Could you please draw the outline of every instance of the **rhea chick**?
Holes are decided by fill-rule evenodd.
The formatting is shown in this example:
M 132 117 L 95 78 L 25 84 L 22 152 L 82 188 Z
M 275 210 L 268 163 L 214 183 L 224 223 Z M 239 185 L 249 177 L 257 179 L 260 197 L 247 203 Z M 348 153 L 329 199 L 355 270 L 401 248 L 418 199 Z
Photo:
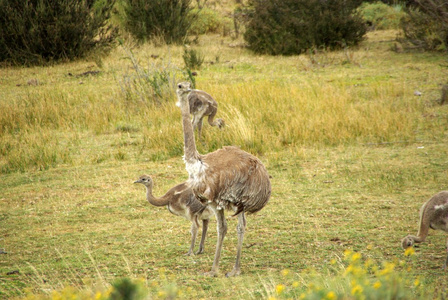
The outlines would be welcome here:
M 192 191 L 185 182 L 177 185 L 169 190 L 166 194 L 159 198 L 152 196 L 153 181 L 149 175 L 142 175 L 135 183 L 143 184 L 146 188 L 147 192 L 147 201 L 154 206 L 166 206 L 171 213 L 175 215 L 184 217 L 192 223 L 191 228 L 191 245 L 186 255 L 191 255 L 194 250 L 195 242 L 197 235 L 199 226 L 199 220 L 202 220 L 202 235 L 199 248 L 196 254 L 201 254 L 204 250 L 204 245 L 210 217 L 213 215 L 213 211 L 208 207 L 203 205 L 194 195 Z
M 201 135 L 203 119 L 206 115 L 208 117 L 207 119 L 210 126 L 216 126 L 220 128 L 224 127 L 225 123 L 223 119 L 220 118 L 214 119 L 217 112 L 218 107 L 218 103 L 216 101 L 211 95 L 204 91 L 196 89 L 191 89 L 188 95 L 188 100 L 190 112 L 193 116 L 192 122 L 193 130 L 197 129 L 199 138 Z M 176 104 L 180 107 L 180 101 Z
M 417 236 L 412 235 L 408 235 L 402 239 L 402 248 L 405 249 L 412 246 L 416 243 L 420 243 L 425 241 L 427 236 L 428 236 L 429 228 L 436 230 L 440 230 L 448 232 L 448 191 L 442 191 L 434 196 L 421 206 L 420 213 L 419 229 L 417 235 Z M 445 263 L 443 267 L 445 270 L 448 266 L 448 254 Z M 448 253 L 448 238 L 446 244 Z

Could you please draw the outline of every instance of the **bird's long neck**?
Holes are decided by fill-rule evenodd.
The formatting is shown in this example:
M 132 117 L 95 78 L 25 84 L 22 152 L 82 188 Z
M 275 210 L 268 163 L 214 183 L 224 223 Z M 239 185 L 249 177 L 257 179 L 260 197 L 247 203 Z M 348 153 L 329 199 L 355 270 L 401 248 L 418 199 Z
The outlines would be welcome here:
M 154 197 L 152 193 L 152 187 L 146 186 L 147 191 L 146 195 L 147 201 L 151 204 L 155 206 L 165 206 L 169 204 L 169 198 L 163 196 L 159 198 Z
M 420 243 L 425 242 L 427 235 L 418 236 L 412 235 L 408 235 L 408 238 L 411 238 L 414 242 L 415 243 Z
M 418 231 L 417 236 L 412 236 L 415 242 L 419 243 L 425 241 L 427 236 L 428 236 L 430 225 L 430 220 L 427 219 L 425 211 L 426 211 L 427 207 L 427 203 L 426 203 L 420 214 L 419 227 Z
M 184 158 L 187 163 L 196 163 L 199 159 L 199 154 L 196 147 L 194 133 L 190 118 L 190 111 L 188 99 L 188 94 L 185 94 L 181 96 L 185 98 L 179 101 L 181 102 L 180 109 L 181 107 L 182 120 L 184 139 L 184 152 L 185 156 Z

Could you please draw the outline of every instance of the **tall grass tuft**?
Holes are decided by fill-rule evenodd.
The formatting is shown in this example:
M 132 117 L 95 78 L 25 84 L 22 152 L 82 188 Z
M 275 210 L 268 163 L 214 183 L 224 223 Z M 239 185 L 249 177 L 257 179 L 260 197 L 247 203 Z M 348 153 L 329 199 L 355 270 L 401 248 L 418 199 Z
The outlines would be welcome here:
M 23 172 L 29 169 L 45 170 L 60 164 L 68 163 L 72 160 L 69 148 L 67 144 L 63 145 L 59 140 L 56 133 L 50 131 L 43 130 L 40 132 L 34 132 L 30 133 L 24 132 L 19 134 L 3 136 L 0 140 L 0 154 L 5 158 L 0 161 L 0 169 L 1 173 L 9 173 L 18 171 Z
M 226 121 L 228 125 L 223 134 L 225 141 L 232 144 L 238 144 L 244 147 L 258 143 L 262 144 L 263 149 L 274 150 L 296 145 L 334 145 L 360 143 L 372 143 L 417 140 L 416 131 L 421 112 L 423 108 L 419 102 L 409 101 L 401 84 L 373 84 L 367 89 L 358 89 L 341 85 L 322 85 L 318 82 L 306 81 L 294 84 L 288 84 L 280 82 L 261 81 L 250 84 L 216 85 L 204 88 L 213 91 L 216 99 L 220 105 L 218 112 Z M 396 95 L 391 99 L 388 95 Z

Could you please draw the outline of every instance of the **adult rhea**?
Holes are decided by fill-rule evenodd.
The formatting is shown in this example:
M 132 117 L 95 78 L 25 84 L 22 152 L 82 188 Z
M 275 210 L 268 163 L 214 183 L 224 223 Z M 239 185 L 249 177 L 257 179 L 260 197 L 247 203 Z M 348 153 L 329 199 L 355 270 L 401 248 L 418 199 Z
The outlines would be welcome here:
M 207 275 L 218 276 L 219 263 L 223 241 L 227 231 L 227 225 L 224 213 L 225 209 L 234 210 L 234 216 L 238 216 L 237 232 L 238 238 L 236 261 L 232 271 L 225 276 L 236 276 L 240 274 L 240 262 L 242 246 L 246 223 L 245 213 L 255 213 L 262 209 L 267 203 L 271 194 L 271 186 L 268 172 L 260 160 L 256 157 L 236 147 L 228 146 L 208 154 L 203 155 L 199 154 L 196 148 L 193 126 L 190 121 L 190 110 L 188 96 L 192 90 L 189 82 L 178 83 L 177 89 L 178 105 L 181 109 L 184 140 L 184 159 L 189 176 L 188 183 L 197 198 L 212 209 L 216 215 L 218 236 L 215 255 L 211 271 Z

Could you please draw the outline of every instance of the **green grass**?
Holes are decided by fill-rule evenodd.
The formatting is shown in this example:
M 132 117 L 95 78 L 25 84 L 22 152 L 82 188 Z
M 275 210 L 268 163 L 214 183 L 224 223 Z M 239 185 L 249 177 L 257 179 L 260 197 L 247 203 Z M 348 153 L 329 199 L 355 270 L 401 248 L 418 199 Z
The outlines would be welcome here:
M 367 40 L 357 49 L 288 57 L 254 56 L 242 48 L 228 48 L 229 40 L 214 36 L 204 36 L 197 47 L 206 57 L 196 79 L 197 87 L 211 93 L 219 103 L 218 117 L 225 119 L 226 126 L 222 131 L 204 124 L 204 143 L 198 143 L 199 152 L 206 153 L 225 145 L 237 145 L 261 158 L 272 177 L 272 197 L 267 206 L 255 216 L 249 216 L 242 258 L 242 276 L 235 278 L 209 278 L 202 275 L 211 268 L 216 240 L 215 222 L 211 224 L 204 255 L 185 257 L 189 241 L 189 222 L 148 204 L 142 187 L 131 184 L 143 173 L 151 174 L 155 182 L 154 194 L 159 195 L 188 178 L 182 161 L 183 145 L 180 114 L 173 94 L 159 104 L 123 91 L 122 79 L 136 73 L 128 55 L 122 46 L 105 60 L 101 69 L 86 61 L 46 67 L 0 69 L 0 233 L 0 247 L 8 253 L 0 255 L 0 298 L 48 297 L 84 293 L 93 299 L 98 292 L 103 294 L 118 278 L 129 277 L 139 281 L 153 298 L 164 298 L 173 291 L 185 298 L 240 298 L 297 297 L 313 283 L 325 282 L 327 276 L 336 280 L 328 289 L 350 292 L 346 287 L 344 251 L 349 248 L 380 266 L 385 262 L 392 262 L 411 279 L 419 277 L 426 293 L 444 293 L 447 276 L 441 267 L 445 259 L 444 233 L 431 231 L 429 241 L 418 248 L 411 261 L 406 260 L 400 245 L 401 237 L 417 231 L 418 211 L 422 203 L 437 192 L 447 188 L 448 168 L 448 107 L 436 104 L 447 73 L 446 55 L 421 53 L 396 53 L 391 51 L 395 31 L 370 32 Z M 169 65 L 176 72 L 183 67 L 182 47 L 154 47 L 147 45 L 132 51 L 141 67 Z M 231 270 L 235 258 L 236 219 L 228 218 L 229 230 L 225 240 L 221 262 L 221 274 Z M 99 69 L 99 75 L 76 76 L 84 72 Z M 37 79 L 41 84 L 36 86 L 26 84 L 29 79 Z M 282 284 L 286 285 L 284 294 L 278 292 Z M 413 95 L 415 90 L 423 92 L 421 97 Z M 180 71 L 175 79 L 184 80 Z M 289 270 L 289 277 L 285 277 L 283 270 Z

